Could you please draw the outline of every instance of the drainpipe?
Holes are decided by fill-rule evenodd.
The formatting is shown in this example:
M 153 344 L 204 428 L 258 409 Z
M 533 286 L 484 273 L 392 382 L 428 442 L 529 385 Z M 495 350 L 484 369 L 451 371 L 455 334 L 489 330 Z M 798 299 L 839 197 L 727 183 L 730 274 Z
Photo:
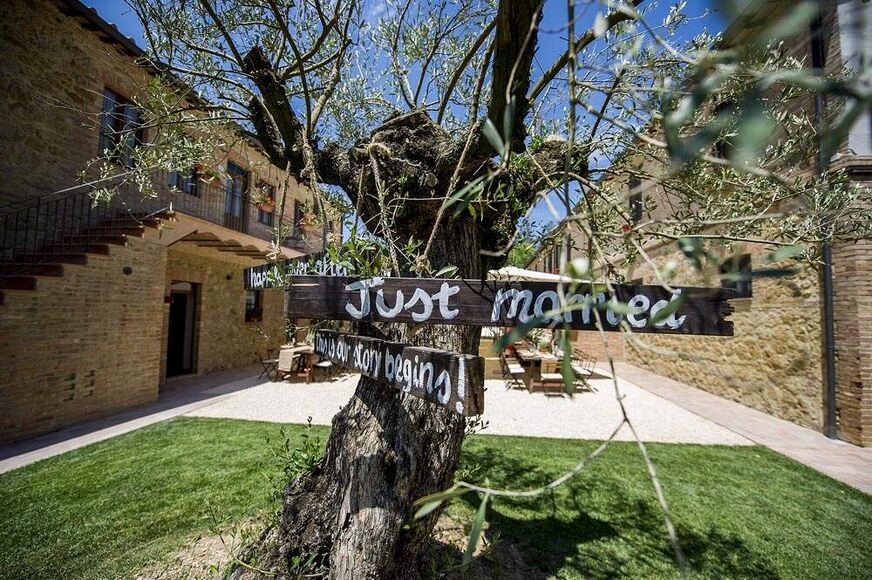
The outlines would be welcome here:
M 826 436 L 835 440 L 838 436 L 836 406 L 837 387 L 835 362 L 836 352 L 834 329 L 834 310 L 831 244 L 827 238 L 822 243 L 822 273 L 824 342 L 826 383 Z M 817 0 L 818 12 L 811 24 L 811 40 L 812 66 L 823 74 L 825 66 L 825 56 L 822 26 L 823 1 Z M 816 91 L 815 100 L 815 120 L 820 136 L 824 127 L 824 104 L 822 91 Z M 819 138 L 817 161 L 817 170 L 820 175 L 827 171 L 829 160 L 825 156 L 821 140 Z

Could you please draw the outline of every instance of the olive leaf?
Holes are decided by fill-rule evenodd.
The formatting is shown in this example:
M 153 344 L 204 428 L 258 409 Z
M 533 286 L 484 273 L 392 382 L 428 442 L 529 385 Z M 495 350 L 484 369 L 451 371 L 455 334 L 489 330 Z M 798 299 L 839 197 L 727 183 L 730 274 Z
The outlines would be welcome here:
M 463 566 L 468 565 L 471 561 L 480 538 L 485 518 L 487 503 L 491 494 L 485 494 L 473 521 L 467 545 L 463 555 Z
M 418 499 L 414 502 L 413 506 L 419 506 L 413 517 L 419 519 L 424 517 L 440 507 L 442 503 L 463 495 L 470 491 L 468 488 L 455 485 L 447 490 L 428 495 Z

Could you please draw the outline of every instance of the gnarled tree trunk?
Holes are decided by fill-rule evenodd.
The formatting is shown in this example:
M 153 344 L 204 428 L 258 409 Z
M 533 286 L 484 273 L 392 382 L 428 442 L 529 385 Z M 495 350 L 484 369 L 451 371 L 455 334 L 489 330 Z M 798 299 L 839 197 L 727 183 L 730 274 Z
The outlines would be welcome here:
M 284 575 L 291 557 L 300 556 L 303 561 L 313 558 L 315 566 L 329 570 L 330 578 L 418 578 L 424 548 L 439 513 L 411 523 L 414 499 L 451 487 L 465 431 L 465 418 L 447 409 L 362 376 L 349 403 L 334 417 L 325 456 L 314 469 L 289 483 L 285 491 L 280 525 L 268 531 L 252 556 L 257 568 Z M 472 327 L 419 325 L 389 325 L 390 339 L 455 352 L 477 354 L 481 329 Z M 432 263 L 458 265 L 462 271 L 480 275 L 479 235 L 471 218 L 454 220 L 432 247 Z M 260 573 L 248 568 L 237 569 L 237 578 L 258 577 Z M 360 327 L 358 334 L 383 336 L 384 329 Z
M 449 410 L 362 377 L 352 398 L 334 419 L 326 455 L 316 468 L 290 483 L 286 489 L 281 521 L 255 548 L 256 566 L 281 573 L 287 571 L 290 557 L 314 558 L 334 578 L 417 578 L 423 548 L 439 515 L 439 509 L 419 522 L 411 522 L 413 501 L 452 485 L 465 430 L 465 419 Z M 395 245 L 424 240 L 436 229 L 425 261 L 432 272 L 453 265 L 462 278 L 483 278 L 489 269 L 503 265 L 506 255 L 482 254 L 482 250 L 503 250 L 513 235 L 519 218 L 533 202 L 541 177 L 530 171 L 517 171 L 495 162 L 493 149 L 472 120 L 475 140 L 455 139 L 422 108 L 388 118 L 366 141 L 348 149 L 329 144 L 315 152 L 313 164 L 320 182 L 341 186 L 356 205 L 357 214 L 369 230 Z M 541 4 L 536 0 L 516 0 L 499 2 L 493 65 L 494 87 L 491 92 L 487 116 L 499 126 L 509 123 L 515 155 L 529 154 L 546 173 L 563 164 L 565 151 L 562 144 L 546 143 L 537 153 L 524 153 L 526 99 Z M 359 334 L 386 332 L 392 340 L 476 355 L 481 330 L 470 326 L 392 325 L 381 329 L 360 327 Z M 280 98 L 252 104 L 259 136 L 269 142 L 276 131 L 282 134 L 284 143 L 296 143 L 300 123 L 281 122 L 289 107 Z M 279 94 L 275 75 L 258 51 L 250 52 L 247 66 L 263 94 Z M 454 216 L 455 205 L 443 213 L 444 200 L 478 177 L 486 178 L 471 203 L 473 209 Z M 392 275 L 410 275 L 420 264 L 394 263 Z M 276 156 L 282 153 L 278 142 L 266 149 Z M 508 84 L 514 105 L 509 107 Z M 292 148 L 288 162 L 295 166 Z M 252 571 L 238 570 L 240 577 Z

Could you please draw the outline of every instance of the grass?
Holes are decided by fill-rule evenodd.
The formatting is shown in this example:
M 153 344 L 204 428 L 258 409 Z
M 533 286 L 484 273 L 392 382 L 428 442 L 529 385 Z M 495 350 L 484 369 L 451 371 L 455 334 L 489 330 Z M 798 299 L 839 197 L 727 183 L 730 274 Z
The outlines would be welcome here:
M 212 525 L 211 511 L 237 521 L 272 508 L 270 479 L 280 468 L 273 462 L 265 438 L 280 438 L 280 425 L 229 420 L 178 418 L 0 475 L 0 578 L 130 578 L 147 565 L 167 558 Z M 868 539 L 872 536 L 872 498 L 763 448 L 652 444 L 648 447 L 660 474 L 693 577 L 863 578 L 872 568 Z M 496 499 L 488 507 L 486 536 L 518 546 L 526 562 L 555 578 L 676 577 L 677 571 L 654 493 L 635 445 L 616 442 L 567 487 L 537 501 Z M 597 443 L 481 435 L 467 441 L 462 459 L 463 476 L 472 479 L 488 478 L 494 486 L 530 487 L 565 470 Z M 471 495 L 451 504 L 451 515 L 469 521 L 479 499 Z M 292 425 L 288 431 L 299 444 L 306 427 Z M 326 437 L 327 429 L 315 427 L 315 432 Z

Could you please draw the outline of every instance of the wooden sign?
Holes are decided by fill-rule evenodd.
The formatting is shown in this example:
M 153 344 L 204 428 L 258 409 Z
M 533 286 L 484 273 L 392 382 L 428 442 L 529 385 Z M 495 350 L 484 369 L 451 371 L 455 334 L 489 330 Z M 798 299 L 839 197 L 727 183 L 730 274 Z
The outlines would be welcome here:
M 426 399 L 463 415 L 478 415 L 484 411 L 484 359 L 477 356 L 453 353 L 325 330 L 317 330 L 315 336 L 315 354 L 414 396 Z
M 580 287 L 570 294 L 568 284 L 564 286 L 566 301 L 572 309 L 561 314 L 557 283 L 410 278 L 367 278 L 296 276 L 289 279 L 288 316 L 292 318 L 348 320 L 512 327 L 527 324 L 542 327 L 566 324 L 573 330 L 596 330 L 596 310 L 605 331 L 618 331 L 623 320 L 636 332 L 724 336 L 733 336 L 733 323 L 725 319 L 733 310 L 727 301 L 734 296 L 735 291 L 719 288 L 675 287 L 675 294 L 657 285 L 615 285 L 617 302 L 626 306 L 609 306 L 612 296 L 606 291 L 591 292 Z M 657 314 L 665 308 L 668 315 Z
M 289 276 L 315 275 L 326 276 L 348 276 L 349 273 L 345 266 L 336 263 L 328 252 L 324 251 L 310 254 L 294 259 L 284 261 L 278 265 L 269 263 L 259 266 L 244 269 L 243 277 L 246 290 L 277 287 L 284 285 L 275 283 Z

